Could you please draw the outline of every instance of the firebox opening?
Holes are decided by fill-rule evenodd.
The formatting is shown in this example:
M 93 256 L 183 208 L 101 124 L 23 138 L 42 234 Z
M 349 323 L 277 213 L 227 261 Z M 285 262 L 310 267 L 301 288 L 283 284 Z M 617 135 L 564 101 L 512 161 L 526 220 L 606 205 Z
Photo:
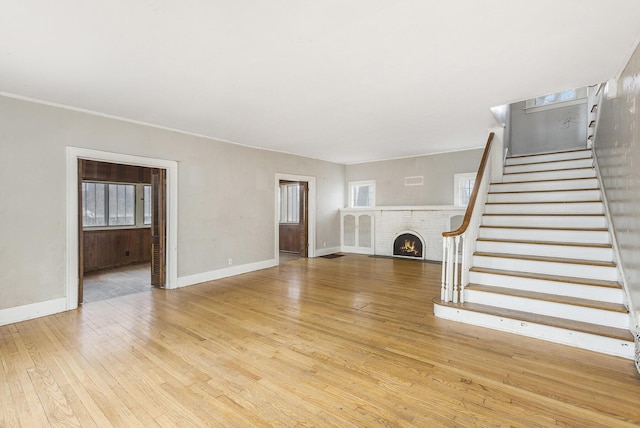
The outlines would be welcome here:
M 396 237 L 394 243 L 393 254 L 394 256 L 415 258 L 422 259 L 423 257 L 423 244 L 421 238 L 415 234 L 411 233 L 403 233 Z

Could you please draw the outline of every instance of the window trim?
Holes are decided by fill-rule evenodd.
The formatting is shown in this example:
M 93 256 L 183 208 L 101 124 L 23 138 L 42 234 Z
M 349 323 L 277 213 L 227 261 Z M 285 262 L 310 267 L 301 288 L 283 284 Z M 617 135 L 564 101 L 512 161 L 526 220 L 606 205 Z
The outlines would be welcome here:
M 467 180 L 476 179 L 477 173 L 473 172 L 468 173 L 460 173 L 454 174 L 454 206 L 465 207 L 469 204 L 463 204 L 461 200 L 462 193 L 461 190 L 462 183 Z
M 84 219 L 82 222 L 82 229 L 85 231 L 97 231 L 112 230 L 127 229 L 150 228 L 152 223 L 144 224 L 144 205 L 143 201 L 144 195 L 144 186 L 151 186 L 151 183 L 136 183 L 111 181 L 89 180 L 82 180 L 82 183 L 94 183 L 106 185 L 108 189 L 108 185 L 130 185 L 134 186 L 134 218 L 135 224 L 131 225 L 113 225 L 89 226 L 84 226 Z M 108 221 L 108 190 L 106 190 L 105 201 L 107 205 L 107 223 Z M 80 207 L 80 211 L 84 208 Z M 82 220 L 85 217 L 81 216 Z
M 348 208 L 372 208 L 376 206 L 376 180 L 364 180 L 362 181 L 350 181 L 348 184 Z M 364 187 L 367 186 L 372 186 L 372 195 L 370 199 L 370 205 L 365 207 L 361 206 L 354 206 L 354 192 L 356 187 Z
M 279 224 L 287 224 L 291 225 L 300 224 L 300 182 L 289 182 L 287 183 L 281 183 L 279 186 L 280 191 L 279 195 L 280 209 L 280 213 Z M 297 207 L 297 221 L 283 220 L 283 218 L 288 217 L 289 209 L 288 210 L 289 203 L 288 193 L 288 189 L 293 187 L 297 187 L 297 199 L 296 203 Z
M 546 104 L 540 105 L 536 105 L 536 98 L 527 99 L 525 103 L 525 113 L 532 113 L 539 112 L 547 110 L 559 108 L 582 104 L 586 102 L 588 95 L 587 89 L 588 88 L 584 87 L 575 89 L 576 97 L 570 100 L 562 101 L 558 101 Z M 560 91 L 556 93 L 561 93 L 566 91 Z M 549 95 L 554 95 L 552 94 L 546 94 Z

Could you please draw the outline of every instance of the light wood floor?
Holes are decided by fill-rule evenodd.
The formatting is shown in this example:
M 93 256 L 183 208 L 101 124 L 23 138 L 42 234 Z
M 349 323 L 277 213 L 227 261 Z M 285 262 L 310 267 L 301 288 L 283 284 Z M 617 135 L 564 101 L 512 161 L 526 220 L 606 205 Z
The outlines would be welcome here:
M 171 291 L 157 289 L 89 304 L 78 310 L 0 327 L 0 427 L 86 426 L 214 426 L 347 427 L 400 426 L 439 427 L 443 426 L 596 427 L 634 426 L 640 424 L 640 379 L 631 361 L 433 318 L 431 299 L 438 292 L 439 264 L 349 255 L 334 259 L 302 259 L 261 271 Z

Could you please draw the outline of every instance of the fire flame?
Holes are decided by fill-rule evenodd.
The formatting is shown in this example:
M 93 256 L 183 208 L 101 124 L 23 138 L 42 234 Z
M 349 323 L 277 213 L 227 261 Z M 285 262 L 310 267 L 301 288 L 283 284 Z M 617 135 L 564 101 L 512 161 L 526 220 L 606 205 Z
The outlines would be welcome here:
M 403 245 L 400 249 L 406 253 L 408 253 L 413 254 L 417 256 L 418 254 L 418 250 L 416 250 L 415 245 L 415 241 L 410 241 L 412 240 L 405 239 L 404 247 Z

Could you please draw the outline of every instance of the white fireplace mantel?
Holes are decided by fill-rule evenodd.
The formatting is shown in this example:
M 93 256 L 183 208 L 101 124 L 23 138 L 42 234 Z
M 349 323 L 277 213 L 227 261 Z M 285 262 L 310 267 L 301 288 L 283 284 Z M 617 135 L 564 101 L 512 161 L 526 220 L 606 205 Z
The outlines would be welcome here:
M 341 208 L 341 229 L 342 251 L 385 256 L 391 256 L 393 252 L 393 242 L 399 233 L 412 230 L 424 240 L 424 256 L 426 260 L 441 261 L 442 255 L 442 233 L 451 229 L 464 214 L 466 207 L 447 205 L 431 205 L 427 206 L 382 206 L 367 208 Z

